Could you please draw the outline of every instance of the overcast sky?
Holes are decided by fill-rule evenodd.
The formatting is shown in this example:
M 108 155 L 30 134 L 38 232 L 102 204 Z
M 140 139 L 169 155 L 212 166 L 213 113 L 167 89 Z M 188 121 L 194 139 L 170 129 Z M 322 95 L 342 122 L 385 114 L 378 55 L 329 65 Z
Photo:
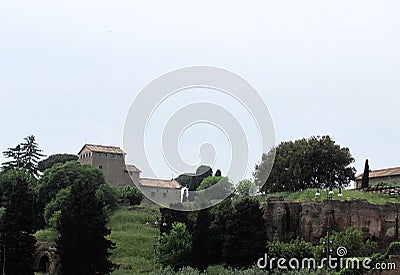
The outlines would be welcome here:
M 358 172 L 362 171 L 364 160 L 368 158 L 372 169 L 400 166 L 399 128 L 400 102 L 400 1 L 388 1 L 320 1 L 110 1 L 29 1 L 1 0 L 0 5 L 0 106 L 1 124 L 0 147 L 1 151 L 20 142 L 25 135 L 34 134 L 47 155 L 60 152 L 77 153 L 85 142 L 121 146 L 125 116 L 137 93 L 148 83 L 160 75 L 177 68 L 198 65 L 222 67 L 238 74 L 249 81 L 260 93 L 268 106 L 274 121 L 277 142 L 311 136 L 328 134 L 341 145 L 350 148 Z M 129 156 L 132 163 L 135 156 Z

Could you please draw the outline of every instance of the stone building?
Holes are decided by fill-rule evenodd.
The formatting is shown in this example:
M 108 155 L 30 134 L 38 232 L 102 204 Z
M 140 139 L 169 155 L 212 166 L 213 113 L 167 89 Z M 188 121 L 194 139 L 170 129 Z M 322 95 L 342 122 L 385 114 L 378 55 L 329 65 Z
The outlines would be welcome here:
M 371 171 L 369 173 L 369 186 L 372 187 L 376 186 L 379 182 L 391 183 L 395 183 L 400 184 L 400 167 L 396 167 L 394 168 L 390 168 Z M 362 184 L 362 178 L 363 174 L 360 174 L 356 176 L 355 181 L 355 188 L 361 188 Z
M 156 179 L 148 178 L 141 178 L 140 181 L 141 190 L 148 199 L 160 202 L 164 205 L 168 205 L 171 203 L 176 203 L 181 201 L 181 185 L 177 181 L 173 179 L 169 180 Z
M 109 183 L 113 185 L 118 187 L 128 185 L 132 185 L 132 181 L 131 177 L 138 179 L 139 177 L 140 170 L 132 165 L 126 166 L 125 163 L 125 156 L 126 154 L 121 148 L 113 146 L 96 145 L 90 144 L 85 144 L 79 152 L 78 155 L 78 161 L 82 164 L 89 164 L 94 167 L 98 168 L 103 171 L 106 179 Z
M 145 178 L 140 178 L 141 171 L 134 165 L 130 164 L 125 164 L 125 157 L 126 153 L 120 148 L 115 146 L 110 146 L 89 144 L 85 144 L 79 152 L 78 155 L 78 161 L 82 164 L 88 164 L 98 168 L 103 171 L 107 182 L 115 186 L 119 187 L 127 185 L 133 185 L 140 186 L 141 191 L 151 200 L 171 202 L 172 201 L 180 202 L 180 184 L 174 180 L 153 179 Z

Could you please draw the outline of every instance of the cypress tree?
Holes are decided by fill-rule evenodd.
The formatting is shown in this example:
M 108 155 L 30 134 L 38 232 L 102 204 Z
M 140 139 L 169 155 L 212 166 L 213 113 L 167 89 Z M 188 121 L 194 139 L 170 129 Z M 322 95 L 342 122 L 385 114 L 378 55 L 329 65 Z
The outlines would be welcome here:
M 256 263 L 257 260 L 264 255 L 265 244 L 264 228 L 263 213 L 259 207 L 259 203 L 255 200 L 250 198 L 245 198 L 235 203 L 234 209 L 231 217 L 228 221 L 227 224 L 225 241 L 223 251 L 225 260 L 228 266 L 238 268 L 246 268 Z
M 194 225 L 192 238 L 193 250 L 193 266 L 201 270 L 205 270 L 208 266 L 209 262 L 209 227 L 210 223 L 209 214 L 207 209 L 203 209 L 198 212 L 195 225 Z
M 79 177 L 72 186 L 71 192 L 61 211 L 61 214 L 58 226 L 59 236 L 58 240 L 56 241 L 57 249 L 61 259 L 62 273 L 66 275 L 109 274 L 112 268 L 112 264 L 109 259 L 110 251 L 115 245 L 105 237 L 112 232 L 106 226 L 106 217 L 104 213 L 102 204 L 96 197 L 96 187 L 95 183 L 89 182 L 85 177 Z
M 10 170 L 1 176 L 0 183 L 3 188 L 2 204 L 3 214 L 0 220 L 0 268 L 5 274 L 22 275 L 28 275 L 33 274 L 33 257 L 35 250 L 35 245 L 36 241 L 33 235 L 34 231 L 33 198 L 28 186 L 31 178 L 24 170 Z
M 369 166 L 368 159 L 366 159 L 365 163 L 364 172 L 362 176 L 362 186 L 360 187 L 364 188 L 368 188 L 369 186 Z

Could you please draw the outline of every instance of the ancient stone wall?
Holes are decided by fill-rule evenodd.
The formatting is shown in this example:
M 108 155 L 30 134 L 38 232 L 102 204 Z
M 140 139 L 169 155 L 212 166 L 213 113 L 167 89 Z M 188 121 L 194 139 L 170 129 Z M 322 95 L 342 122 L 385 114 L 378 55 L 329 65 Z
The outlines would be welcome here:
M 298 236 L 314 244 L 319 243 L 320 238 L 325 237 L 328 228 L 338 231 L 345 231 L 348 227 L 352 227 L 363 232 L 364 238 L 368 238 L 378 242 L 380 247 L 386 247 L 391 242 L 399 239 L 396 223 L 397 214 L 400 209 L 400 203 L 372 204 L 365 200 L 352 200 L 344 201 L 334 200 L 330 201 L 326 200 L 321 202 L 267 202 L 260 205 L 263 209 L 268 241 L 275 240 L 273 239 L 287 241 Z

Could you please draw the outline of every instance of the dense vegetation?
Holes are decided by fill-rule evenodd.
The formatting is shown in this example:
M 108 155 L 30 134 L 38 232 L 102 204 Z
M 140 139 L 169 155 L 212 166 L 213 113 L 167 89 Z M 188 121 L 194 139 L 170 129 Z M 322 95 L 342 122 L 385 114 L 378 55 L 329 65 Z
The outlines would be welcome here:
M 339 146 L 328 136 L 316 137 L 305 138 L 294 141 L 290 141 L 282 142 L 268 154 L 263 154 L 261 163 L 256 165 L 254 174 L 256 186 L 261 186 L 264 192 L 300 191 L 309 188 L 317 188 L 340 187 L 347 186 L 354 177 L 355 170 L 351 165 L 354 161 L 348 148 Z M 276 152 L 275 160 L 271 171 L 272 162 L 271 152 Z

